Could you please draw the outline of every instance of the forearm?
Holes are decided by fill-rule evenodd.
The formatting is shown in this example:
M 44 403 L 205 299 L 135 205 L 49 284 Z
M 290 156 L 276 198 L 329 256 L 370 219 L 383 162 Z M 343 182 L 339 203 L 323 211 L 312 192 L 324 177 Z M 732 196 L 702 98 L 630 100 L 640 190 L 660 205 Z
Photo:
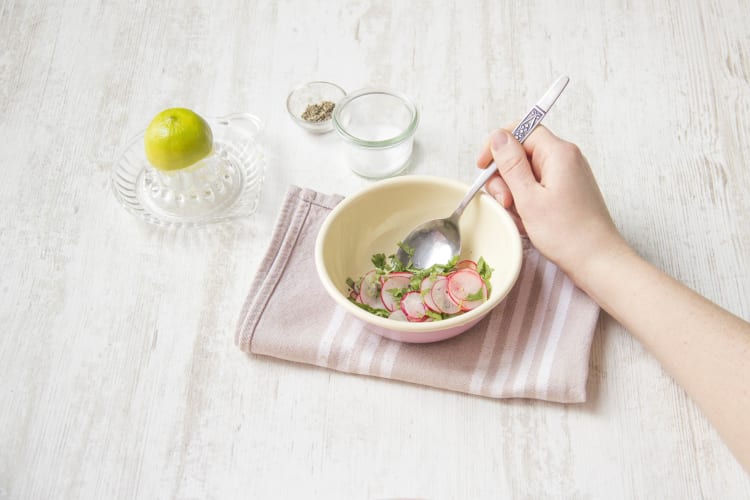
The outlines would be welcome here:
M 645 345 L 701 408 L 746 470 L 750 471 L 750 355 L 750 324 L 724 310 L 678 282 L 630 251 L 620 251 L 588 263 L 583 274 L 574 278 L 604 309 Z
M 750 324 L 709 302 L 638 257 L 622 239 L 609 214 L 590 167 L 576 146 L 558 138 L 541 125 L 521 146 L 507 131 L 495 131 L 477 163 L 481 168 L 490 164 L 490 150 L 500 176 L 487 184 L 488 191 L 520 218 L 530 239 L 541 252 L 565 270 L 574 281 L 648 348 L 674 378 L 698 404 L 746 469 L 750 468 Z

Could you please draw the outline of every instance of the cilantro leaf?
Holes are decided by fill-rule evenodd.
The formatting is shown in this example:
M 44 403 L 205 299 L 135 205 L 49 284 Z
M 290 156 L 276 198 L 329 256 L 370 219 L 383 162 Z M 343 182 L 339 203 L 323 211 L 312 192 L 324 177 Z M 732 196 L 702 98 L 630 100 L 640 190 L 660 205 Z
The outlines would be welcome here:
M 386 262 L 386 257 L 384 253 L 377 253 L 379 254 L 374 254 L 371 259 L 371 261 L 376 268 L 380 270 L 384 269 Z
M 350 298 L 349 300 L 354 304 L 364 310 L 381 317 L 388 318 L 390 312 L 385 309 L 375 308 L 368 305 L 356 301 Z
M 357 286 L 354 280 L 350 277 L 349 276 L 346 280 L 346 284 L 351 291 L 358 292 Z
M 486 262 L 483 257 L 480 257 L 477 263 L 477 271 L 486 283 L 491 278 L 493 270 Z
M 404 251 L 409 257 L 413 257 L 413 256 L 415 252 L 415 248 L 409 246 L 405 243 L 401 242 L 398 242 L 397 245 L 400 249 Z
M 444 319 L 442 314 L 433 311 L 429 309 L 425 311 L 426 316 L 427 316 L 432 319 L 438 321 Z

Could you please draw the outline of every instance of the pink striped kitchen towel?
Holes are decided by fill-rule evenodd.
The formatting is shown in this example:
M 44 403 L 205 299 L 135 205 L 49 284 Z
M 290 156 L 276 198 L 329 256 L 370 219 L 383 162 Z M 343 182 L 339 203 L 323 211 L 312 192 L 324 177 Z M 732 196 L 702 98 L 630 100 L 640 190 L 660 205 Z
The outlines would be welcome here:
M 314 244 L 319 227 L 329 212 L 342 198 L 292 186 L 287 193 L 268 250 L 251 287 L 236 332 L 236 342 L 243 351 L 319 366 L 345 372 L 375 376 L 494 398 L 532 398 L 564 403 L 585 402 L 589 354 L 599 308 L 589 297 L 576 287 L 564 273 L 526 241 L 524 245 L 524 263 L 517 283 L 506 299 L 472 329 L 452 339 L 430 344 L 408 344 L 390 340 L 369 331 L 364 323 L 348 314 L 329 297 L 319 281 L 314 265 Z

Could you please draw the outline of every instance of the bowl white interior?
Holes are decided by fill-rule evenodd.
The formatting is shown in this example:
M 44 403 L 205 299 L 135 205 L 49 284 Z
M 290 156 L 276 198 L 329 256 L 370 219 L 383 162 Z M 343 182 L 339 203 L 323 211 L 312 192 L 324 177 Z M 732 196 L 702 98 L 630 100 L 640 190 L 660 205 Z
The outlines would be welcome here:
M 348 276 L 356 280 L 372 267 L 371 256 L 377 253 L 394 254 L 398 244 L 412 228 L 428 220 L 449 216 L 468 190 L 468 186 L 453 180 L 436 177 L 415 175 L 399 177 L 379 182 L 345 199 L 331 212 L 321 228 L 316 245 L 316 263 L 321 280 L 332 296 L 352 314 L 366 321 L 385 328 L 403 331 L 433 331 L 460 325 L 485 314 L 505 297 L 515 281 L 520 270 L 522 255 L 521 241 L 513 220 L 497 202 L 485 193 L 479 193 L 466 209 L 460 221 L 462 240 L 461 259 L 478 260 L 482 256 L 494 270 L 491 278 L 492 292 L 487 303 L 460 316 L 437 322 L 414 323 L 398 322 L 370 314 L 346 300 Z

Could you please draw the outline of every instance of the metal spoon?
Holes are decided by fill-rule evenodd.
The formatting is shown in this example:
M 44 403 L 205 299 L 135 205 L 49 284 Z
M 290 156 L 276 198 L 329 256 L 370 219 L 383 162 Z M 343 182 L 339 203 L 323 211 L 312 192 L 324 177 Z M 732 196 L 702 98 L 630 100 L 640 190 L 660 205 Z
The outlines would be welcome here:
M 413 267 L 424 269 L 436 264 L 444 264 L 461 252 L 461 237 L 458 224 L 460 218 L 465 208 L 493 174 L 497 170 L 497 166 L 493 162 L 481 173 L 453 213 L 448 218 L 431 220 L 420 225 L 410 232 L 403 240 L 396 255 L 399 261 L 406 265 L 410 263 Z M 522 143 L 542 120 L 570 81 L 567 76 L 560 76 L 513 131 L 513 136 Z

